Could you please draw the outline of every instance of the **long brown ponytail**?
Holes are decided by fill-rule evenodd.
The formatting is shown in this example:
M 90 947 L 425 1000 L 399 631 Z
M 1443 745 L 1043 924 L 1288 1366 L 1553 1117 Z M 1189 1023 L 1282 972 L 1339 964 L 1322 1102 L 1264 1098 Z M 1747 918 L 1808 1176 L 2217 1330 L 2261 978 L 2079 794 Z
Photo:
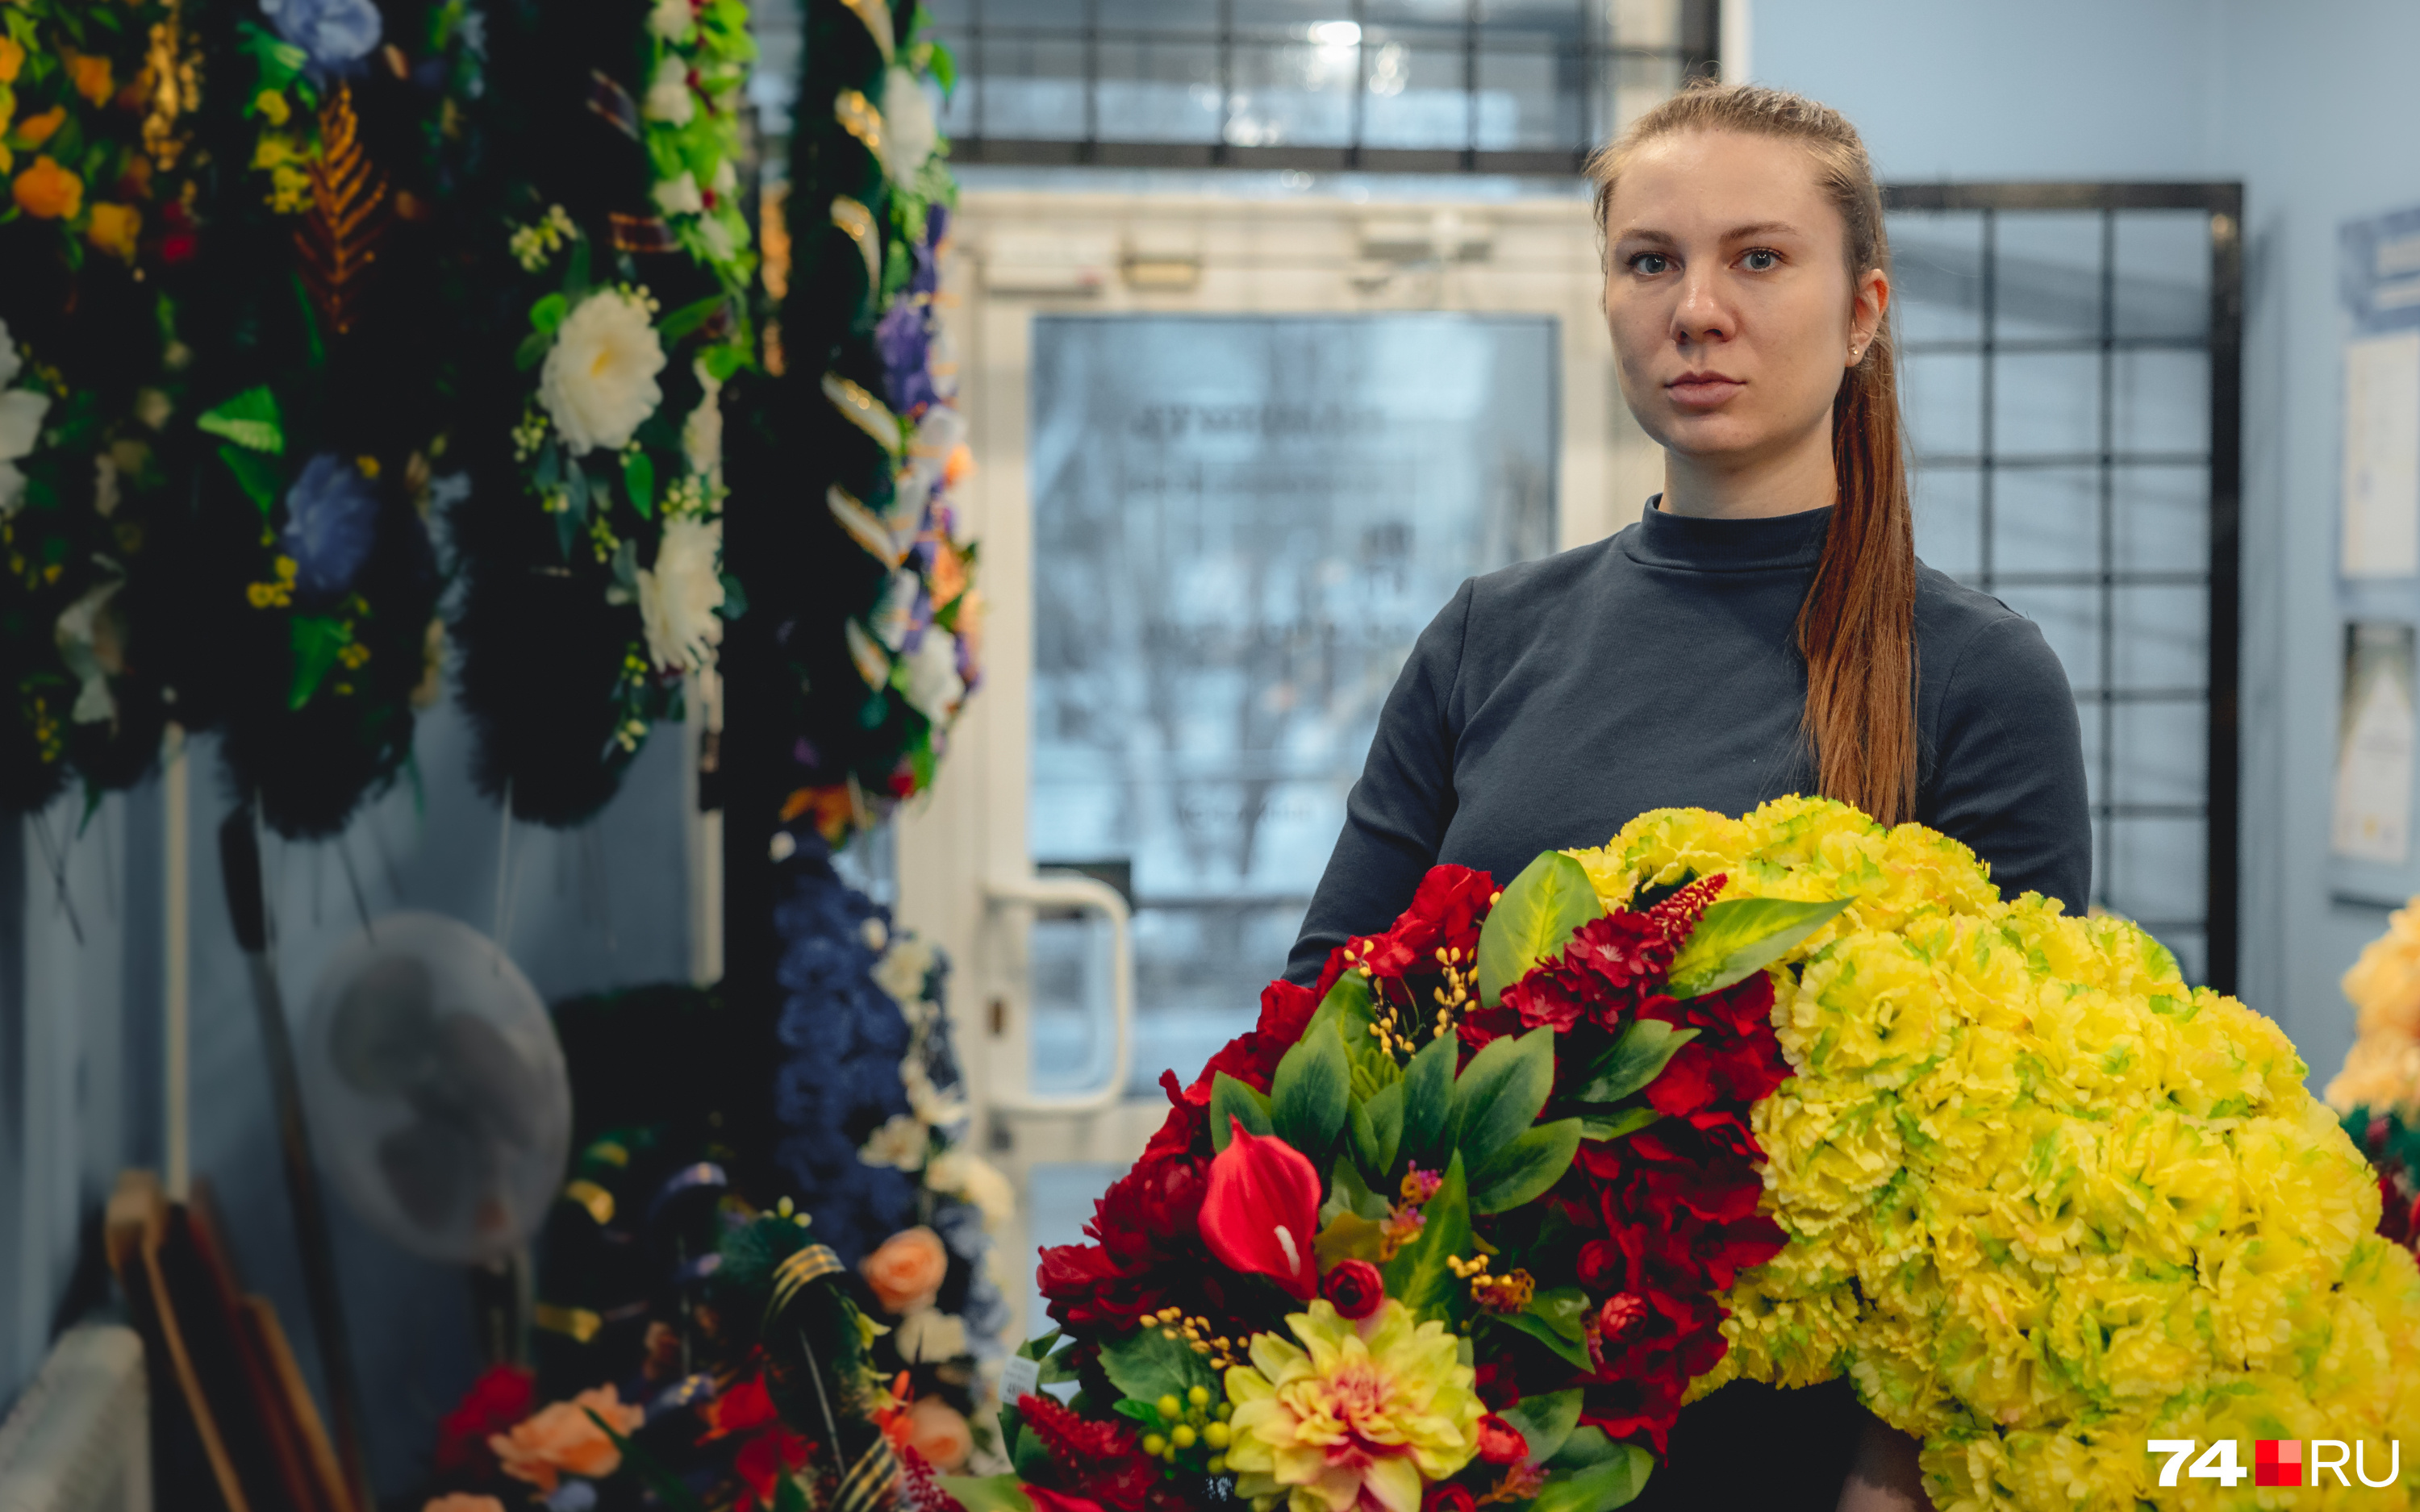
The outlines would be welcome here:
M 1845 373 L 1834 405 L 1832 445 L 1838 497 L 1816 572 L 1799 614 L 1795 634 L 1809 674 L 1803 726 L 1814 749 L 1820 793 L 1854 805 L 1886 825 L 1913 818 L 1918 759 L 1914 702 L 1916 556 L 1889 321 L 1885 319 L 1855 366 Z M 1647 140 L 1685 130 L 1727 131 L 1788 139 L 1807 147 L 1823 188 L 1843 219 L 1850 280 L 1890 264 L 1880 191 L 1859 134 L 1837 111 L 1795 94 L 1753 85 L 1691 86 L 1644 115 L 1590 162 L 1599 232 L 1604 233 L 1616 177 L 1627 156 Z

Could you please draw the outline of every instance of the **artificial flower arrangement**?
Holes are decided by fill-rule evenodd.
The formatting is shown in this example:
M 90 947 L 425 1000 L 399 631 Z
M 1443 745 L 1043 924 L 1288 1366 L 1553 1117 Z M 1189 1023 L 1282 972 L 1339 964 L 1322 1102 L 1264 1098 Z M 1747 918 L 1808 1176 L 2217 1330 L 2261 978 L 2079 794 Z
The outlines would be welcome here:
M 107 8 L 34 0 L 9 6 L 0 23 L 0 177 L 9 189 L 0 218 L 0 811 L 37 810 L 79 776 L 89 793 L 137 781 L 158 752 L 166 714 L 159 683 L 136 674 L 142 655 L 126 587 L 158 548 L 173 491 L 168 423 L 182 400 L 191 352 L 178 338 L 177 273 L 194 252 L 186 135 L 195 71 L 174 6 L 148 2 Z
M 2327 1087 L 2327 1099 L 2377 1171 L 2381 1208 L 2379 1233 L 2420 1254 L 2420 900 L 2391 914 L 2386 933 L 2366 946 L 2341 983 L 2356 1011 L 2356 1037 L 2340 1072 Z
M 1912 824 L 1886 831 L 1842 804 L 1787 798 L 1739 820 L 1693 810 L 1644 814 L 1601 850 L 1543 856 L 1499 893 L 1485 875 L 1440 866 L 1391 930 L 1342 947 L 1315 991 L 1273 984 L 1259 1024 L 1186 1088 L 1139 1164 L 1103 1197 L 1087 1244 L 1045 1252 L 1040 1285 L 1062 1332 L 1027 1347 L 1031 1374 L 1007 1387 L 1014 1476 L 946 1483 L 967 1508 L 1125 1511 L 1245 1499 L 1261 1508 L 1610 1507 L 1636 1494 L 1680 1406 L 1736 1377 L 1795 1386 L 1848 1374 L 1870 1411 L 1922 1440 L 1926 1489 L 1940 1508 L 2252 1504 L 2205 1477 L 2160 1489 L 2148 1439 L 2420 1437 L 2420 1276 L 2410 1256 L 2373 1234 L 2379 1191 L 2275 1026 L 2231 999 L 2183 984 L 2167 951 L 2125 920 L 2071 918 L 2038 895 L 2002 901 L 1966 848 Z
M 959 535 L 954 493 L 972 468 L 957 398 L 956 364 L 940 316 L 939 271 L 955 190 L 928 90 L 949 88 L 955 75 L 948 50 L 923 32 L 914 5 L 809 0 L 807 46 L 786 183 L 766 195 L 766 375 L 735 443 L 735 467 L 803 507 L 739 523 L 754 539 L 742 560 L 783 562 L 783 574 L 749 581 L 750 601 L 764 603 L 797 703 L 781 823 L 806 822 L 833 846 L 878 825 L 896 804 L 930 788 L 954 719 L 979 678 L 982 598 L 974 585 L 975 546 Z
M 277 832 L 300 839 L 338 833 L 363 798 L 391 783 L 410 756 L 415 714 L 438 690 L 440 577 L 425 517 L 462 485 L 448 462 L 456 356 L 446 341 L 449 312 L 458 313 L 435 206 L 457 187 L 472 152 L 458 107 L 479 89 L 477 20 L 455 0 L 264 0 L 257 16 L 216 14 L 206 76 L 225 82 L 202 112 L 204 144 L 219 162 L 245 164 L 248 189 L 210 205 L 197 276 L 215 295 L 188 312 L 210 401 L 193 421 L 200 447 L 195 541 L 178 581 L 182 663 L 168 672 L 181 718 L 222 725 L 231 783 Z
M 746 291 L 756 268 L 741 197 L 743 86 L 755 54 L 745 0 L 658 0 L 628 11 L 631 30 L 596 24 L 585 8 L 541 7 L 492 27 L 499 88 L 490 114 L 510 147 L 496 241 L 511 257 L 498 275 L 514 289 L 504 314 L 520 343 L 497 368 L 510 382 L 483 400 L 482 486 L 456 515 L 471 581 L 457 632 L 464 642 L 463 698 L 480 728 L 479 785 L 521 816 L 558 825 L 584 821 L 609 799 L 656 721 L 681 715 L 684 678 L 712 673 L 725 622 L 745 607 L 721 562 L 723 386 L 753 360 Z M 596 34 L 566 48 L 566 27 Z

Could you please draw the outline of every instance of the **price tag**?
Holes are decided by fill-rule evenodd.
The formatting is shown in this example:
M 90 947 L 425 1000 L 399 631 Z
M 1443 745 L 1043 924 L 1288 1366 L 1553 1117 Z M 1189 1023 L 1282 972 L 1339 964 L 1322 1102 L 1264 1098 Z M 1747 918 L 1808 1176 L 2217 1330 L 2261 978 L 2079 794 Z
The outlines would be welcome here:
M 1004 1405 L 1013 1405 L 1026 1396 L 1038 1392 L 1040 1366 L 1039 1362 L 1015 1355 L 1004 1363 L 1001 1374 L 1001 1400 Z

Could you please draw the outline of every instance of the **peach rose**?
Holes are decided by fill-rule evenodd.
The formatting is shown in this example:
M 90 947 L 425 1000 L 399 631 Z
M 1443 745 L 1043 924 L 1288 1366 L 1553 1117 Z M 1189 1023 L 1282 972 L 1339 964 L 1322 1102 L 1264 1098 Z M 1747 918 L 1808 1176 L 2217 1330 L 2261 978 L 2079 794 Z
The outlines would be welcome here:
M 106 102 L 115 90 L 112 66 L 108 57 L 70 54 L 66 56 L 70 76 L 74 88 L 91 103 L 98 106 Z
M 0 37 L 0 85 L 13 85 L 21 72 L 26 54 L 23 46 L 12 39 Z
M 32 165 L 17 176 L 13 183 L 14 199 L 29 215 L 45 219 L 72 219 L 82 207 L 83 186 L 80 177 L 62 167 L 47 155 L 38 157 Z
M 95 248 L 131 262 L 135 255 L 142 221 L 141 212 L 133 207 L 111 203 L 94 205 L 85 233 L 86 239 Z
M 965 1417 L 939 1396 L 929 1396 L 915 1402 L 905 1418 L 906 1442 L 932 1467 L 946 1473 L 962 1468 L 972 1451 L 971 1431 Z
M 644 1421 L 644 1408 L 620 1404 L 617 1388 L 609 1385 L 578 1394 L 571 1401 L 551 1404 L 505 1433 L 489 1437 L 489 1444 L 508 1474 L 535 1486 L 549 1496 L 555 1490 L 560 1474 L 566 1473 L 593 1479 L 612 1474 L 620 1465 L 621 1454 L 589 1412 L 625 1436 L 637 1430 Z
M 64 106 L 54 106 L 50 110 L 25 118 L 19 122 L 14 133 L 25 147 L 36 147 L 48 141 L 65 122 L 66 111 Z
M 896 1233 L 861 1262 L 861 1270 L 879 1304 L 889 1312 L 903 1314 L 932 1303 L 947 1273 L 948 1255 L 940 1237 L 931 1227 L 920 1226 Z
M 425 1503 L 422 1512 L 504 1512 L 502 1503 L 493 1496 L 463 1493 L 452 1493 L 430 1499 Z

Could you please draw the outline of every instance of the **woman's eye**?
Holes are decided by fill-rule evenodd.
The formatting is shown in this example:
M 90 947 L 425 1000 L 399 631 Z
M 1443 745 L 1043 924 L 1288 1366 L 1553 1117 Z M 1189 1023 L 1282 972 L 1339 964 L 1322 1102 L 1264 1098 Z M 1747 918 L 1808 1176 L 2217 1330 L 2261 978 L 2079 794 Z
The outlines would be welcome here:
M 1778 254 L 1769 249 L 1752 249 L 1744 255 L 1742 260 L 1744 266 L 1753 271 L 1764 271 L 1778 266 Z
M 1668 270 L 1670 261 L 1664 255 L 1652 253 L 1642 253 L 1632 255 L 1628 264 L 1635 272 L 1651 275 L 1659 274 Z

